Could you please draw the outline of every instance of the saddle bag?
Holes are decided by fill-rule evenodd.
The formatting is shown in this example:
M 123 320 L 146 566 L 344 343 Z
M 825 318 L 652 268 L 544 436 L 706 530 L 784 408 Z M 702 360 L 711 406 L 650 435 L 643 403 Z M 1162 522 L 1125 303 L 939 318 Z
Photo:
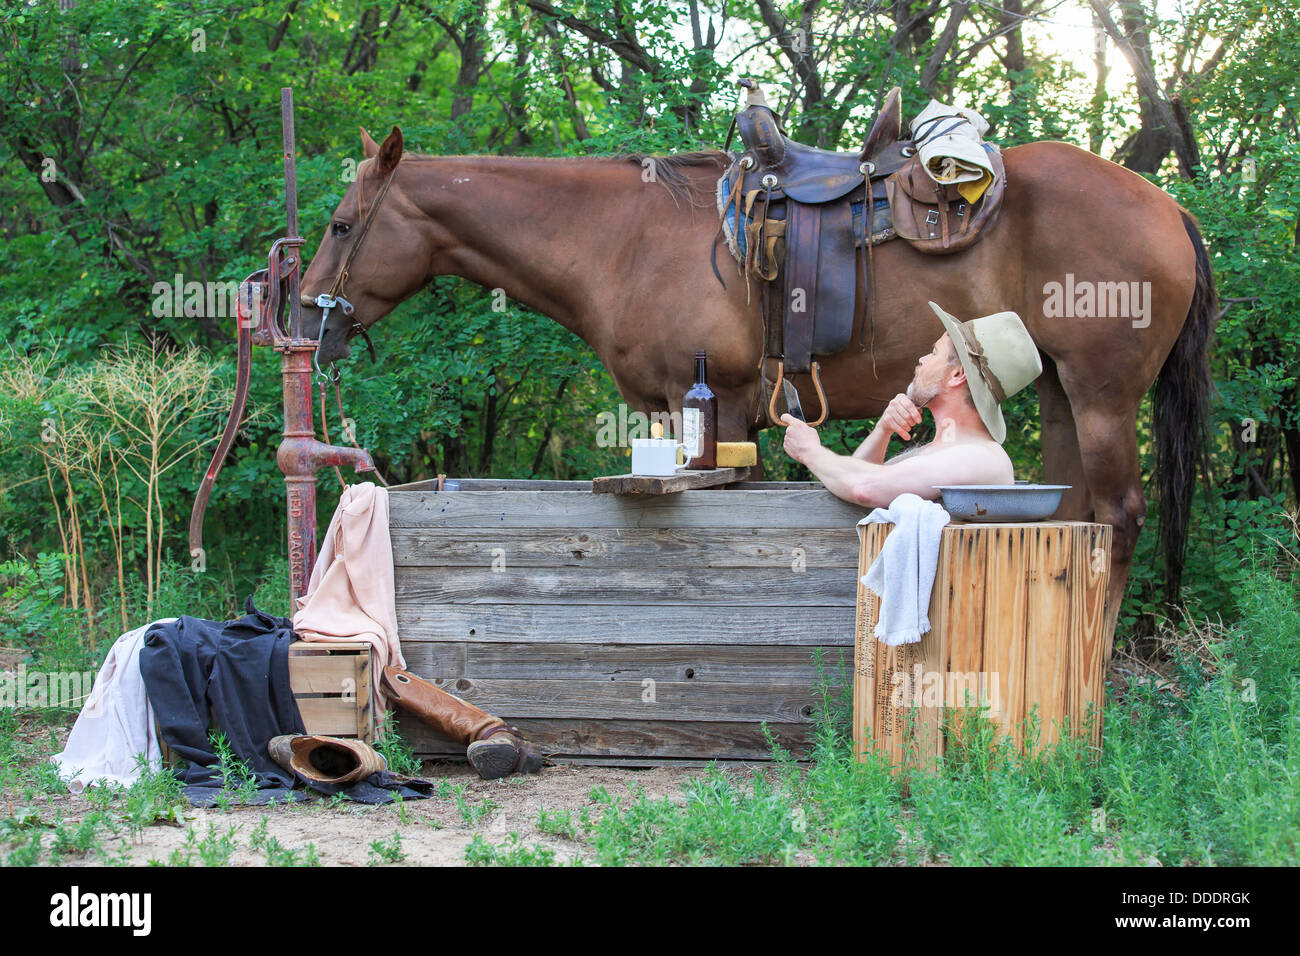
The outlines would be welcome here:
M 996 219 L 1006 187 L 1006 174 L 1000 150 L 993 144 L 985 143 L 994 175 L 993 180 L 979 199 L 972 204 L 961 196 L 955 184 L 939 184 L 924 170 L 919 154 L 886 179 L 886 192 L 896 233 L 919 252 L 934 255 L 954 254 L 969 248 Z

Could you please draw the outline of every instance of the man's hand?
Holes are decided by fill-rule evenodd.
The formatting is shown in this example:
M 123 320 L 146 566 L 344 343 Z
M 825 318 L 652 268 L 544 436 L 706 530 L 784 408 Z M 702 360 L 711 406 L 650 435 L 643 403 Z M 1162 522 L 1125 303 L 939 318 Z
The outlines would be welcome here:
M 784 449 L 788 455 L 798 462 L 806 464 L 808 457 L 822 446 L 816 429 L 786 413 L 781 416 L 781 421 L 787 425 L 784 441 Z
M 920 409 L 905 394 L 900 393 L 892 400 L 883 413 L 880 420 L 881 425 L 888 431 L 897 435 L 904 440 L 910 441 L 912 428 L 921 423 L 923 419 Z

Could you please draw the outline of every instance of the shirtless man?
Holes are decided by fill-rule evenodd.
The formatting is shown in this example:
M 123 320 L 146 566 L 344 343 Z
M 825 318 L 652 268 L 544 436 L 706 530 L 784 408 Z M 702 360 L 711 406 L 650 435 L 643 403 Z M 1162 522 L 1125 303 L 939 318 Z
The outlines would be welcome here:
M 1042 372 L 1041 360 L 1029 334 L 1015 313 L 1003 312 L 962 323 L 930 302 L 947 331 L 937 339 L 931 352 L 921 357 L 905 394 L 898 394 L 890 403 L 867 438 L 851 456 L 838 455 L 822 445 L 815 429 L 787 414 L 780 419 L 787 427 L 784 448 L 791 457 L 805 465 L 835 496 L 865 507 L 887 507 L 899 495 L 910 492 L 931 501 L 940 497 L 936 485 L 985 484 L 1012 484 L 1013 467 L 1001 444 L 1007 434 L 999 403 L 1030 383 Z M 936 440 L 884 461 L 891 435 L 910 441 L 912 428 L 922 421 L 921 408 L 929 408 L 935 420 Z

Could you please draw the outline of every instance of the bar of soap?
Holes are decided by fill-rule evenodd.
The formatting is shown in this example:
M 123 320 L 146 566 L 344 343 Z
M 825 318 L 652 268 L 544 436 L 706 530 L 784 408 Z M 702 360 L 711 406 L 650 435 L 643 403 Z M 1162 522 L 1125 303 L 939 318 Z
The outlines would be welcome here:
M 757 448 L 755 443 L 749 442 L 717 442 L 716 465 L 720 468 L 733 467 L 737 468 L 757 465 Z

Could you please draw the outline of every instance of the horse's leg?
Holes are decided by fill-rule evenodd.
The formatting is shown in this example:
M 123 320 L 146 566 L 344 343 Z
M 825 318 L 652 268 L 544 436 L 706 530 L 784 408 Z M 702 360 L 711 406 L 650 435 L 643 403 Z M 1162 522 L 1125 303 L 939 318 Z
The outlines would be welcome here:
M 1074 417 L 1067 397 L 1061 385 L 1054 361 L 1049 356 L 1043 355 L 1043 372 L 1035 382 L 1040 408 L 1041 443 L 1045 483 L 1072 486 L 1064 494 L 1054 517 L 1058 520 L 1092 521 L 1092 507 L 1077 436 Z
M 1113 643 L 1113 635 L 1136 542 L 1146 515 L 1146 504 L 1140 471 L 1136 435 L 1136 406 L 1129 403 L 1128 398 L 1107 393 L 1105 383 L 1083 381 L 1067 367 L 1059 367 L 1060 382 L 1074 412 L 1076 433 L 1085 477 L 1091 497 L 1094 522 L 1111 523 L 1113 530 L 1106 626 L 1112 640 L 1105 654 L 1108 663 Z

